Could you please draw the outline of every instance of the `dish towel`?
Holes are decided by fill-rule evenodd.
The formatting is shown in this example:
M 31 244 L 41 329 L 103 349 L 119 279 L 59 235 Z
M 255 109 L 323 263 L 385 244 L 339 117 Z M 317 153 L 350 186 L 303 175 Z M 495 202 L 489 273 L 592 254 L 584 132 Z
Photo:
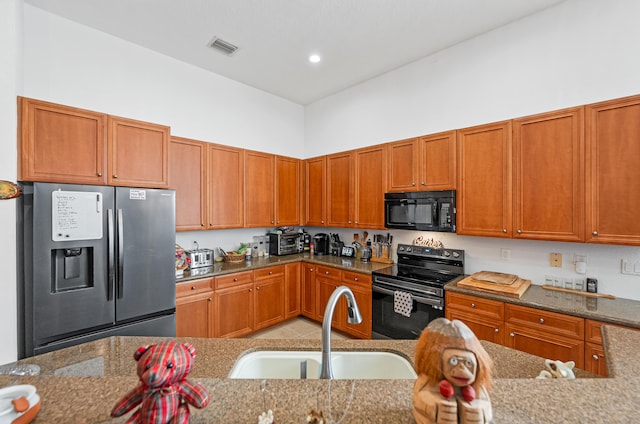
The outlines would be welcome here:
M 404 316 L 409 317 L 413 309 L 413 302 L 412 295 L 409 293 L 401 291 L 394 291 L 394 312 L 395 312 Z

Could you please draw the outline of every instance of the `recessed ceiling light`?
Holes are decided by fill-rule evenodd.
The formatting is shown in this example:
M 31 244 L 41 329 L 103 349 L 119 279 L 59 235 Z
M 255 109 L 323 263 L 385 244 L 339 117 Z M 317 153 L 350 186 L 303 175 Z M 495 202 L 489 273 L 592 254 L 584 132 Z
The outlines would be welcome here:
M 316 63 L 320 62 L 321 59 L 319 55 L 315 54 L 313 54 L 309 56 L 309 61 L 312 63 Z

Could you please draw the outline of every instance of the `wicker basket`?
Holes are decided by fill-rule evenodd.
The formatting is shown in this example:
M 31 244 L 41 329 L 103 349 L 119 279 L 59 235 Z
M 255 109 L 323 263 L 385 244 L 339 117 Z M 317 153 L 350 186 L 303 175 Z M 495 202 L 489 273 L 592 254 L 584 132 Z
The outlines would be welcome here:
M 224 261 L 227 262 L 240 262 L 245 260 L 245 255 L 243 254 L 239 254 L 235 252 L 227 252 L 225 256 L 224 257 Z

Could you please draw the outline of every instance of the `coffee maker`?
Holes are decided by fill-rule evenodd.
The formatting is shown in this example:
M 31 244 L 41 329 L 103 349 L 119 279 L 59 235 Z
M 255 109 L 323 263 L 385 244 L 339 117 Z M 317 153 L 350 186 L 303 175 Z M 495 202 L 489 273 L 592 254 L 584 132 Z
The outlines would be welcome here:
M 328 255 L 330 252 L 330 238 L 328 234 L 324 233 L 319 233 L 313 236 L 314 250 L 314 254 L 319 255 Z

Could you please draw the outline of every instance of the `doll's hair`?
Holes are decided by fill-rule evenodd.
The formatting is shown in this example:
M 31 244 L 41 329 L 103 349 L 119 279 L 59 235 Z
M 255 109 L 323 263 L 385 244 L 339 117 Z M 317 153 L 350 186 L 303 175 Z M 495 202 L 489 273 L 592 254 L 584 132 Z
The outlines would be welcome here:
M 482 386 L 489 391 L 491 384 L 491 370 L 493 365 L 491 359 L 473 332 L 462 322 L 458 320 L 451 321 L 445 318 L 439 318 L 432 321 L 423 331 L 417 343 L 415 361 L 416 373 L 425 375 L 428 379 L 427 384 L 436 385 L 444 378 L 441 359 L 442 354 L 445 349 L 458 349 L 470 351 L 475 354 L 478 363 L 475 382 L 471 385 L 478 393 Z

